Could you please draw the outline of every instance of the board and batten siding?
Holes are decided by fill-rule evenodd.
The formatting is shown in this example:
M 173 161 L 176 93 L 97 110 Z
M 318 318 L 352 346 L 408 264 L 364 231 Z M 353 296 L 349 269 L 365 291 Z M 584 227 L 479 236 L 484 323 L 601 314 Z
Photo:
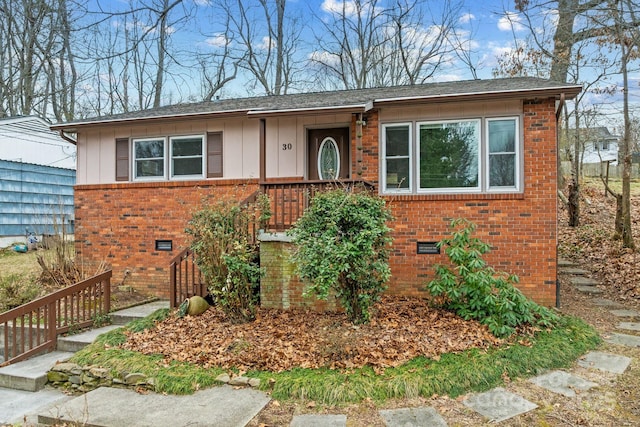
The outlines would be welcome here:
M 196 135 L 221 134 L 224 157 L 222 164 L 223 171 L 222 176 L 213 178 L 232 179 L 259 178 L 259 123 L 258 119 L 236 118 L 197 120 L 180 121 L 177 119 L 161 125 L 146 125 L 128 124 L 117 127 L 112 126 L 104 127 L 97 126 L 78 133 L 78 154 L 77 185 L 106 184 L 121 182 L 116 176 L 116 164 L 118 160 L 122 161 L 122 153 L 118 154 L 116 141 L 129 140 L 128 150 L 129 174 L 132 172 L 131 139 Z
M 75 170 L 4 160 L 0 160 L 0 243 L 10 244 L 14 241 L 24 241 L 26 234 L 32 232 L 39 236 L 43 234 L 54 234 L 62 231 L 61 225 L 65 226 L 64 231 L 69 234 L 73 234 L 74 206 L 74 198 Z

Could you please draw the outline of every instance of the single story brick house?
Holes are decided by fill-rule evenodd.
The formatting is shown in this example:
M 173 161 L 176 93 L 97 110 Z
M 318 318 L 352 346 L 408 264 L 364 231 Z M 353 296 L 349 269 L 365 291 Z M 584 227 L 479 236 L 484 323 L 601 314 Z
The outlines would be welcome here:
M 519 275 L 521 291 L 544 305 L 556 304 L 557 224 L 557 116 L 562 103 L 580 93 L 580 86 L 534 78 L 512 78 L 450 82 L 409 86 L 258 97 L 174 105 L 142 111 L 55 124 L 51 128 L 67 135 L 74 134 L 77 141 L 77 184 L 75 188 L 75 238 L 77 253 L 86 265 L 106 261 L 112 266 L 116 280 L 128 273 L 127 283 L 140 291 L 169 297 L 169 263 L 189 242 L 184 228 L 203 198 L 234 197 L 239 201 L 261 189 L 272 198 L 274 214 L 269 229 L 284 230 L 301 214 L 297 208 L 308 186 L 328 181 L 366 182 L 387 200 L 393 214 L 390 294 L 424 295 L 426 282 L 433 276 L 433 264 L 445 261 L 444 254 L 434 253 L 433 243 L 448 235 L 452 218 L 464 217 L 478 224 L 477 236 L 493 245 L 487 259 L 495 268 Z M 266 238 L 263 264 L 267 270 L 261 303 L 286 307 L 300 303 L 300 287 L 287 271 L 268 244 L 289 244 Z

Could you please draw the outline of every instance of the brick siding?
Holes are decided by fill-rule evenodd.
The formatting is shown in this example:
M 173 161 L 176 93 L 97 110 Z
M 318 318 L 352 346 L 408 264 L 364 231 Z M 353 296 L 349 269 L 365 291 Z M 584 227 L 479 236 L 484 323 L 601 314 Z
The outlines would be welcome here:
M 79 185 L 75 187 L 75 243 L 77 259 L 86 272 L 92 273 L 100 263 L 108 263 L 113 269 L 112 285 L 116 285 L 122 281 L 126 271 L 130 272 L 125 283 L 144 293 L 169 299 L 169 264 L 172 258 L 189 244 L 185 229 L 192 213 L 201 207 L 203 201 L 226 197 L 241 201 L 258 189 L 257 180 L 218 180 L 208 181 L 129 183 L 93 185 Z M 173 240 L 173 251 L 155 251 L 155 239 Z
M 390 259 L 392 275 L 388 293 L 402 295 L 425 295 L 425 284 L 433 278 L 433 264 L 446 262 L 445 255 L 416 254 L 418 241 L 435 242 L 448 235 L 450 220 L 460 217 L 467 218 L 478 225 L 476 236 L 490 244 L 493 250 L 484 257 L 494 268 L 518 275 L 520 279 L 519 288 L 528 296 L 540 303 L 550 306 L 556 303 L 556 259 L 557 233 L 556 202 L 557 198 L 555 101 L 551 99 L 524 102 L 523 120 L 524 132 L 524 192 L 520 194 L 401 195 L 395 196 L 385 196 L 395 218 L 390 225 L 393 229 L 393 249 Z M 363 179 L 378 182 L 378 128 L 377 112 L 369 112 L 362 138 L 363 152 Z

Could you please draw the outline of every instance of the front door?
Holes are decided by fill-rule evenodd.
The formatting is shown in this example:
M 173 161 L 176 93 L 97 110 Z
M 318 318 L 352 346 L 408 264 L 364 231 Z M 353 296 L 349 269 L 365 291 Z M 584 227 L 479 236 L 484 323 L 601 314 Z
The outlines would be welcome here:
M 350 177 L 349 145 L 349 128 L 333 128 L 329 129 L 309 129 L 308 134 L 308 180 L 324 180 L 347 179 Z

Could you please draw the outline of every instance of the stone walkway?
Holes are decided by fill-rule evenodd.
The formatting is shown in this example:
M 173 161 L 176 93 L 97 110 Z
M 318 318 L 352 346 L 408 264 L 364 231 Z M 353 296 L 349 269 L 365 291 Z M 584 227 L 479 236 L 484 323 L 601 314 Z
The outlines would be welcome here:
M 539 405 L 502 388 L 496 388 L 486 392 L 471 394 L 462 402 L 467 408 L 480 414 L 489 422 L 499 423 L 536 409 Z M 578 268 L 565 261 L 558 263 L 562 274 L 569 275 L 570 283 L 582 292 L 594 296 L 593 303 L 607 309 L 613 315 L 620 318 L 621 322 L 616 326 L 619 331 L 640 332 L 640 312 L 626 309 L 617 303 L 597 296 L 603 292 L 598 287 L 598 282 L 588 277 L 588 272 Z M 410 427 L 427 426 L 444 427 L 448 425 L 444 417 L 431 407 L 405 408 L 378 411 L 387 427 Z M 529 382 L 557 394 L 570 398 L 576 397 L 577 393 L 587 391 L 600 385 L 563 370 L 554 370 L 530 379 Z M 618 375 L 624 373 L 631 363 L 631 359 L 625 356 L 594 351 L 587 354 L 577 362 L 579 366 L 588 369 L 594 369 Z M 290 426 L 333 427 L 346 427 L 348 418 L 343 415 L 300 415 L 294 417 Z M 632 347 L 640 347 L 640 336 L 623 333 L 614 333 L 605 337 L 605 341 L 617 345 Z

